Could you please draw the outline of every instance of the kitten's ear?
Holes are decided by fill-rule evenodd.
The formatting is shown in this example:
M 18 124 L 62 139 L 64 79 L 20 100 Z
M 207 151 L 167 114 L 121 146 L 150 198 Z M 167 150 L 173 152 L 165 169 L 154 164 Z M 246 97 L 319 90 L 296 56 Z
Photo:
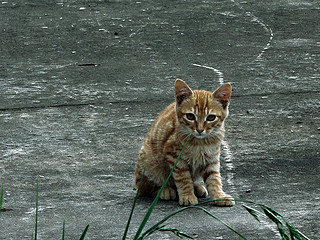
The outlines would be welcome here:
M 214 98 L 225 108 L 227 107 L 230 100 L 232 89 L 231 84 L 227 83 L 221 86 L 212 93 L 213 98 Z
M 193 95 L 193 91 L 191 89 L 183 80 L 179 79 L 177 79 L 175 83 L 175 95 L 177 104 L 179 105 L 186 99 L 192 96 Z

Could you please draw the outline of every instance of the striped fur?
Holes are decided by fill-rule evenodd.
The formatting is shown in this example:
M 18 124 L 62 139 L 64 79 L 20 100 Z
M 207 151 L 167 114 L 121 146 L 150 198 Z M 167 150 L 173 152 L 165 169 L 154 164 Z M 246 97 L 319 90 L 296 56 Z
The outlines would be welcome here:
M 211 199 L 218 198 L 228 198 L 225 200 L 217 201 L 213 203 L 220 206 L 233 206 L 234 202 L 231 196 L 223 193 L 220 172 L 220 148 L 221 142 L 224 136 L 224 121 L 228 114 L 228 106 L 231 94 L 231 85 L 227 84 L 221 85 L 214 93 L 202 90 L 191 90 L 183 80 L 177 79 L 175 85 L 175 95 L 176 101 L 170 105 L 158 116 L 146 137 L 145 141 L 140 150 L 135 172 L 135 184 L 137 189 L 140 183 L 144 171 L 144 177 L 140 191 L 140 195 L 144 195 L 155 196 L 169 174 L 188 136 L 191 135 L 189 142 L 178 164 L 174 170 L 172 177 L 162 193 L 160 197 L 165 200 L 174 199 L 178 196 L 180 205 L 192 205 L 198 202 L 197 197 L 205 197 L 208 193 Z M 204 185 L 199 183 L 199 180 L 203 180 Z

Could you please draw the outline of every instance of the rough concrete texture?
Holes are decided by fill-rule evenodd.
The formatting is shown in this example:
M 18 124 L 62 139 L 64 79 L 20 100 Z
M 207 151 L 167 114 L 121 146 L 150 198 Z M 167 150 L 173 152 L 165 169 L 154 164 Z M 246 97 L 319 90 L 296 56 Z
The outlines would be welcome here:
M 193 88 L 213 90 L 223 82 L 231 82 L 233 86 L 232 103 L 226 125 L 227 131 L 222 153 L 222 174 L 225 191 L 234 196 L 266 204 L 283 214 L 292 224 L 312 239 L 319 239 L 320 185 L 319 149 L 320 135 L 319 65 L 320 51 L 320 7 L 317 1 L 276 0 L 221 1 L 120 1 L 84 0 L 30 1 L 15 0 L 0 2 L 1 42 L 0 88 L 0 182 L 4 188 L 3 210 L 0 216 L 1 230 L 0 239 L 30 239 L 34 230 L 35 219 L 36 179 L 39 178 L 39 210 L 38 239 L 60 239 L 62 234 L 62 222 L 66 220 L 66 239 L 78 239 L 86 225 L 91 224 L 85 239 L 121 239 L 128 218 L 135 193 L 132 189 L 133 173 L 138 150 L 153 120 L 162 109 L 173 100 L 173 84 L 177 77 L 184 79 Z M 274 224 L 262 217 L 262 223 L 255 221 L 238 203 L 232 208 L 205 207 L 250 239 L 280 239 Z M 197 239 L 239 239 L 234 233 L 199 211 L 193 210 L 180 214 L 169 221 L 169 226 L 183 230 Z M 153 199 L 143 198 L 138 201 L 128 235 L 131 240 Z M 179 207 L 176 201 L 160 201 L 151 217 L 149 226 Z M 170 232 L 155 235 L 150 239 L 176 239 Z

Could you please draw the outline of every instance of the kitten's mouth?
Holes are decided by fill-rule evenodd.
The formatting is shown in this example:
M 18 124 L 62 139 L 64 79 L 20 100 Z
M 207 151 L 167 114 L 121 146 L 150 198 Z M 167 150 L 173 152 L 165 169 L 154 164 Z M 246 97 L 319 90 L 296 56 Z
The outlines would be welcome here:
M 199 135 L 194 137 L 198 138 L 196 139 L 203 139 L 207 136 Z
M 206 138 L 206 134 L 199 135 L 198 133 L 194 133 L 193 136 L 198 139 L 202 139 Z

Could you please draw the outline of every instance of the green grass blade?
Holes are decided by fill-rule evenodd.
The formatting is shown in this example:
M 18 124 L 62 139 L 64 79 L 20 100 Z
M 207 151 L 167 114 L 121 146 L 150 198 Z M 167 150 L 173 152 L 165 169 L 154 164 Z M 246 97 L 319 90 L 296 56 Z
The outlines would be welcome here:
M 138 240 L 140 240 L 144 239 L 150 235 L 158 229 L 159 229 L 159 226 L 175 215 L 183 211 L 187 210 L 196 206 L 204 205 L 212 202 L 212 200 L 207 200 L 192 206 L 189 206 L 183 207 L 177 210 L 172 212 L 157 223 L 150 228 L 139 237 Z
M 159 226 L 175 215 L 186 210 L 191 209 L 189 208 L 194 208 L 198 206 L 203 205 L 210 203 L 212 203 L 212 200 L 206 200 L 208 201 L 204 201 L 195 205 L 183 207 L 177 210 L 172 212 L 165 217 L 157 223 L 150 228 L 145 232 L 137 239 L 141 240 L 144 239 L 149 236 L 158 229 L 159 229 Z M 250 201 L 249 201 L 247 202 L 254 203 Z M 215 200 L 217 200 L 216 198 Z M 220 198 L 219 200 L 221 200 Z M 237 199 L 236 201 L 238 201 Z M 239 201 L 241 201 L 240 199 Z
M 302 240 L 306 239 L 307 240 L 311 240 L 303 234 L 298 230 L 292 226 L 292 225 L 287 222 L 286 221 L 287 228 L 288 228 L 290 233 L 291 239 L 298 240 Z
M 166 225 L 157 225 L 157 227 L 156 228 L 152 228 L 154 229 L 146 235 L 142 237 L 139 238 L 139 240 L 146 238 L 155 232 L 159 231 L 160 232 L 171 232 L 180 238 L 183 238 L 194 239 L 193 237 L 175 228 L 166 228 L 165 229 Z
M 244 199 L 233 199 L 237 202 L 240 202 L 254 205 L 260 207 L 264 212 L 277 226 L 280 234 L 283 240 L 290 239 L 290 240 L 310 240 L 309 238 L 289 224 L 281 214 L 269 207 L 265 205 L 248 200 Z M 191 208 L 200 208 L 205 210 L 204 212 L 211 216 L 213 214 L 198 206 L 202 205 L 207 204 L 212 202 L 213 200 L 207 200 L 209 201 L 204 201 L 198 204 L 191 206 L 184 207 L 172 212 L 160 221 L 150 228 L 139 237 L 139 240 L 144 239 L 149 236 L 153 233 L 160 230 L 162 224 L 175 215 L 183 211 L 187 210 Z M 246 205 L 243 207 L 252 215 L 256 214 L 257 216 L 263 213 Z M 222 223 L 227 227 L 238 235 L 243 239 L 247 239 L 227 224 L 222 221 L 214 216 L 214 218 Z M 289 237 L 289 235 L 285 232 L 283 223 L 284 221 L 291 235 L 291 239 Z M 215 202 L 218 199 L 214 199 Z
M 288 221 L 279 213 L 273 209 L 265 205 L 260 205 L 266 215 L 277 225 L 278 229 L 279 232 L 282 238 L 282 240 L 302 240 L 304 239 L 309 240 L 309 238 L 307 237 L 288 223 Z M 285 222 L 286 227 L 289 229 L 290 237 L 289 236 L 286 232 L 284 228 L 284 223 L 282 222 Z
M 277 225 L 278 231 L 281 236 L 282 240 L 290 240 L 290 238 L 283 227 L 284 225 L 283 226 L 282 216 L 277 212 L 271 208 L 267 206 L 263 205 L 260 206 L 267 217 Z
M 241 205 L 249 212 L 250 216 L 251 215 L 258 221 L 260 222 L 259 216 L 260 212 L 259 211 L 244 204 Z
M 161 231 L 160 229 L 160 225 L 167 221 L 168 219 L 181 212 L 192 208 L 196 208 L 201 210 L 215 219 L 220 222 L 243 239 L 247 240 L 248 239 L 234 229 L 229 225 L 205 209 L 199 206 L 202 205 L 212 202 L 212 200 L 209 200 L 195 205 L 184 207 L 172 212 L 146 231 L 147 232 L 143 233 L 139 239 L 140 240 L 144 239 L 149 236 L 156 231 Z
M 150 228 L 145 232 L 137 239 L 141 240 L 144 239 L 149 236 L 156 231 L 160 229 L 160 225 L 167 221 L 168 219 L 181 212 L 193 207 L 194 206 L 187 206 L 189 207 L 184 207 L 172 212 L 157 223 L 153 226 Z
M 266 216 L 270 219 L 275 223 L 278 225 L 283 225 L 282 220 L 278 217 L 281 217 L 281 215 L 271 208 L 267 206 L 263 205 L 261 207 Z
M 170 173 L 165 182 L 162 186 L 154 200 L 151 205 L 140 226 L 134 238 L 134 240 L 140 239 L 139 238 L 139 237 L 148 220 L 149 219 L 152 212 L 160 197 L 161 193 L 165 187 L 171 176 L 182 155 L 183 152 L 191 136 L 192 135 L 189 135 L 178 157 Z
M 85 237 L 89 228 L 89 224 L 88 224 L 82 234 L 79 240 L 84 240 Z
M 155 227 L 151 228 L 139 237 L 138 240 L 142 240 L 147 238 L 155 232 L 160 230 L 159 229 L 163 226 L 158 226 L 157 224 L 157 227 Z
M 127 222 L 127 223 L 124 234 L 122 239 L 124 240 L 126 239 L 129 227 L 133 214 L 136 203 L 139 196 L 140 190 L 143 182 L 144 176 L 144 172 L 143 172 L 141 180 L 139 186 L 137 190 L 136 196 L 135 196 L 133 204 L 131 210 L 129 218 Z
M 65 219 L 63 222 L 62 238 L 62 240 L 66 239 L 65 238 Z
M 39 202 L 39 180 L 37 177 L 36 184 L 36 210 L 35 225 L 34 240 L 37 240 L 38 226 L 38 218 Z
M 222 220 L 216 216 L 214 215 L 210 212 L 204 208 L 203 207 L 195 206 L 193 207 L 201 209 L 204 212 L 210 216 L 214 219 L 220 222 L 221 223 L 236 234 L 240 237 L 245 240 L 247 240 L 247 238 L 233 228 Z
M 1 215 L 2 210 L 2 206 L 4 191 L 4 186 L 2 183 L 1 187 L 0 198 L 0 217 Z
M 165 228 L 165 224 L 164 226 L 160 226 L 158 230 L 158 231 L 165 232 L 171 232 L 178 237 L 181 238 L 194 239 L 193 237 L 175 228 Z
M 280 233 L 281 237 L 282 240 L 290 240 L 290 238 L 286 232 L 283 227 L 283 225 L 279 224 L 277 225 L 278 229 L 279 233 Z

